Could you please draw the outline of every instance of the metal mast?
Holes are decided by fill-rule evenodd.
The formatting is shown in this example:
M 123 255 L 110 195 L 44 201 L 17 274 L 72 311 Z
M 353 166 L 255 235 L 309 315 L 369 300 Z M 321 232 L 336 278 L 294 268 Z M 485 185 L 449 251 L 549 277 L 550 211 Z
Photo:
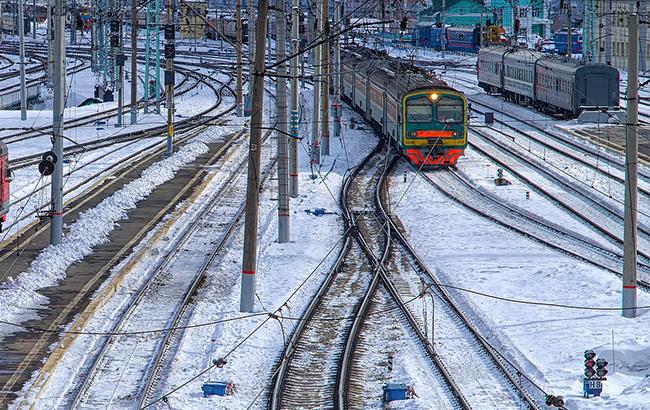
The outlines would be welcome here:
M 166 152 L 170 156 L 173 152 L 174 128 L 173 118 L 174 114 L 174 102 L 173 97 L 175 81 L 174 63 L 175 49 L 175 29 L 173 11 L 173 0 L 167 0 L 166 11 L 166 16 L 167 20 L 165 28 L 165 57 L 166 63 L 165 78 L 165 82 L 167 102 L 166 106 L 167 110 L 167 145 Z
M 321 109 L 322 155 L 329 155 L 330 134 L 329 125 L 329 90 L 330 58 L 329 41 L 322 42 L 321 69 Z M 323 40 L 328 39 L 330 34 L 329 13 L 329 0 L 322 0 L 322 21 L 321 25 L 323 28 Z
M 321 60 L 321 47 L 319 46 L 314 48 L 313 91 L 313 98 L 312 127 L 312 136 L 310 153 L 311 157 L 311 164 L 320 164 L 320 153 L 321 147 L 319 120 L 320 102 Z M 312 41 L 318 38 L 322 30 L 322 19 L 319 12 L 320 9 L 319 4 L 314 1 L 309 3 L 315 14 Z
M 144 113 L 150 112 L 150 99 L 155 97 L 155 112 L 160 113 L 160 22 L 160 0 L 147 1 L 146 22 L 145 62 L 144 85 Z
M 131 0 L 131 74 L 130 106 L 130 124 L 132 125 L 137 124 L 137 81 L 138 77 L 137 68 L 137 38 L 138 32 L 137 5 L 137 0 Z
M 27 107 L 26 95 L 25 62 L 24 28 L 24 0 L 19 0 L 18 5 L 19 8 L 18 13 L 19 48 L 20 68 L 20 97 L 21 119 L 23 121 L 27 120 L 27 115 L 26 111 Z
M 300 0 L 292 0 L 292 30 L 291 51 L 295 56 L 291 61 L 291 118 L 290 131 L 291 135 L 289 151 L 289 172 L 290 176 L 289 185 L 289 193 L 292 198 L 297 198 L 299 194 L 299 170 L 298 161 L 299 153 L 298 149 L 299 127 L 299 95 L 298 72 L 298 59 L 302 57 L 297 55 L 299 47 L 299 26 Z
M 276 134 L 277 142 L 278 195 L 278 239 L 279 243 L 285 243 L 290 241 L 290 211 L 289 194 L 288 149 L 289 142 L 287 130 L 287 77 L 286 63 L 282 62 L 277 69 L 278 77 L 276 83 L 277 123 L 277 130 Z M 284 13 L 284 0 L 276 0 L 276 10 L 275 14 L 276 30 L 276 62 L 283 61 L 286 56 L 286 19 Z
M 53 44 L 54 48 L 53 57 L 53 81 L 54 89 L 53 112 L 53 151 L 57 158 L 52 176 L 51 195 L 52 214 L 50 228 L 50 244 L 55 245 L 61 244 L 62 239 L 63 217 L 63 121 L 65 94 L 65 23 L 64 0 L 55 0 L 53 24 L 54 28 L 53 33 Z
M 261 128 L 263 124 L 264 86 L 265 63 L 264 59 L 265 47 L 265 33 L 268 5 L 268 0 L 259 0 L 259 9 L 257 18 L 256 41 L 256 48 L 254 61 L 255 71 L 252 77 L 253 82 L 252 93 L 252 108 L 248 166 L 245 223 L 240 308 L 240 312 L 252 312 L 254 308 L 255 285 L 256 279 L 258 219 L 260 173 L 261 147 Z
M 241 117 L 244 115 L 243 108 L 243 82 L 242 51 L 242 29 L 241 0 L 236 0 L 236 25 L 237 57 L 236 80 L 236 94 L 237 112 L 237 116 Z
M 340 0 L 336 0 L 335 3 L 334 22 L 336 23 L 335 30 L 336 35 L 334 41 L 334 56 L 335 64 L 333 80 L 334 78 L 334 101 L 332 105 L 333 109 L 334 123 L 334 135 L 337 139 L 341 137 L 341 68 L 340 40 L 338 33 L 340 32 L 341 10 L 342 4 Z
M 627 98 L 626 145 L 625 193 L 624 228 L 624 249 L 622 315 L 628 318 L 636 318 L 637 310 L 637 214 L 638 200 L 637 196 L 638 184 L 638 96 L 639 85 L 638 56 L 639 38 L 639 15 L 634 13 L 629 16 L 629 40 Z

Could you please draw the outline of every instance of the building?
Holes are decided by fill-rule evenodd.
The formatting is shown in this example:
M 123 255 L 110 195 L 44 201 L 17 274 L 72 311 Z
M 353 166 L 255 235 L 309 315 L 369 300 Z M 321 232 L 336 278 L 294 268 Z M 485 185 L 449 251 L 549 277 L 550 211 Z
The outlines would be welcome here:
M 186 39 L 204 39 L 206 36 L 206 28 L 205 19 L 207 15 L 207 3 L 202 0 L 195 0 L 191 1 L 185 1 L 181 3 L 180 16 L 180 30 L 181 38 Z
M 443 0 L 433 0 L 432 5 L 418 14 L 418 22 L 431 22 L 442 23 L 443 17 L 445 25 L 474 27 L 475 25 L 480 23 L 482 16 L 484 25 L 489 20 L 494 21 L 493 13 L 488 10 L 484 5 L 482 0 L 446 0 L 443 8 Z
M 514 31 L 514 23 L 517 18 L 520 20 L 520 34 L 530 34 L 534 33 L 545 38 L 550 37 L 550 27 L 552 22 L 549 15 L 550 7 L 550 0 L 519 0 L 515 2 L 511 0 L 485 0 L 485 6 L 497 16 L 497 21 L 503 26 L 507 33 L 512 34 Z M 514 3 L 517 7 L 512 7 Z
M 628 65 L 628 17 L 631 12 L 636 12 L 636 0 L 594 0 L 594 19 L 595 19 L 593 40 L 590 40 L 591 50 L 593 50 L 593 60 L 599 62 L 610 64 L 616 67 L 625 69 Z M 647 36 L 647 24 L 640 24 L 639 68 L 641 72 L 647 71 L 647 57 L 650 53 L 650 40 Z M 646 1 L 641 1 L 639 10 L 640 20 L 647 22 L 650 18 L 650 6 Z

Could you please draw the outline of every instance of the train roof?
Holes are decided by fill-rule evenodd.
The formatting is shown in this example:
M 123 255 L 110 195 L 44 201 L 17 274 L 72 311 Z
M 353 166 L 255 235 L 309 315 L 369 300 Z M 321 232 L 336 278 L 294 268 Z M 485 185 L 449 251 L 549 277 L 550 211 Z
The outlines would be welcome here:
M 601 63 L 586 62 L 576 59 L 568 59 L 562 56 L 539 52 L 534 50 L 498 45 L 500 46 L 491 46 L 480 50 L 480 53 L 495 54 L 502 56 L 505 52 L 507 60 L 516 60 L 522 62 L 537 62 L 538 65 L 559 72 L 572 72 L 584 70 L 614 71 L 618 72 L 617 68 Z
M 445 82 L 424 69 L 415 66 L 410 63 L 399 60 L 389 56 L 384 52 L 373 50 L 363 47 L 346 47 L 342 53 L 342 59 L 344 63 L 353 63 L 358 71 L 364 71 L 373 82 L 380 84 L 384 84 L 387 90 L 392 93 L 397 90 L 398 95 L 404 95 L 414 90 L 426 88 L 444 88 L 452 91 L 456 91 Z

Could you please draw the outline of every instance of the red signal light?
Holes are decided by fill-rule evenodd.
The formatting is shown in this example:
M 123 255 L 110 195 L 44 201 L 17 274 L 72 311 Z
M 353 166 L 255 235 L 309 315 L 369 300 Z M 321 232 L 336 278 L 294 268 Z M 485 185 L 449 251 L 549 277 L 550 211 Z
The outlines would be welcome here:
M 585 363 L 585 367 L 590 369 L 595 367 L 596 366 L 596 362 L 593 360 L 586 360 Z

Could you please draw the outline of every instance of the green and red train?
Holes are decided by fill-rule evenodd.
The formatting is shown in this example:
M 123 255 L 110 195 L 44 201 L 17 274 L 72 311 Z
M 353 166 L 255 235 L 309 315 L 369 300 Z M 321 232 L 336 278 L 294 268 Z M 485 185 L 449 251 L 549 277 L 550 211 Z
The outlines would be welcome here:
M 370 122 L 375 129 L 385 137 L 393 141 L 402 154 L 406 155 L 414 165 L 437 166 L 452 166 L 462 156 L 467 145 L 467 128 L 468 120 L 467 101 L 464 94 L 450 87 L 446 83 L 420 68 L 397 60 L 381 52 L 361 47 L 353 47 L 342 50 L 342 94 L 344 99 Z

